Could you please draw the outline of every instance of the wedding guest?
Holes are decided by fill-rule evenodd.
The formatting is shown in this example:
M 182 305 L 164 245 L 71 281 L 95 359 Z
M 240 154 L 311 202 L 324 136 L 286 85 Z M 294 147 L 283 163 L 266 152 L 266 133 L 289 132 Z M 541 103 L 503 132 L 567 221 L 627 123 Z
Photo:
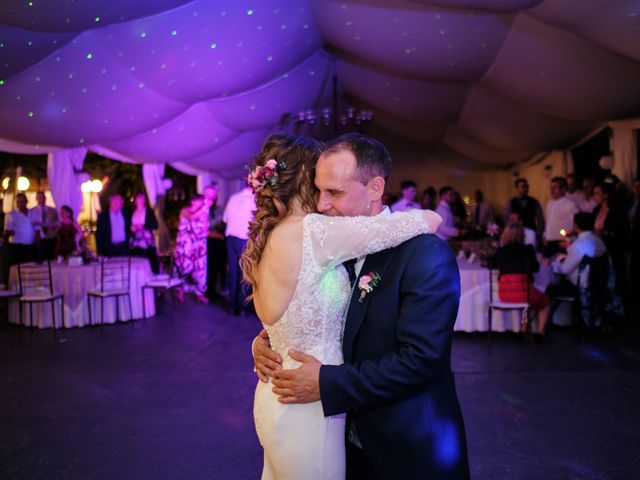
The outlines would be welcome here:
M 206 242 L 208 230 L 208 217 L 209 205 L 205 203 L 205 198 L 199 194 L 195 194 L 190 197 L 189 206 L 183 208 L 180 213 L 178 232 L 174 256 L 176 273 L 186 281 L 178 291 L 178 297 L 180 301 L 184 301 L 184 292 L 193 291 L 198 302 L 208 304 L 208 299 L 205 295 L 207 287 L 207 246 Z
M 489 224 L 494 222 L 495 218 L 491 206 L 484 201 L 483 191 L 477 190 L 474 196 L 474 203 L 471 208 L 471 222 L 475 229 L 486 232 L 486 228 Z
M 65 205 L 60 208 L 60 225 L 57 232 L 57 240 L 55 250 L 55 256 L 67 257 L 78 252 L 80 248 L 80 243 L 82 239 L 82 232 L 79 226 L 75 221 L 73 217 L 73 210 L 68 206 Z
M 36 194 L 37 205 L 29 210 L 29 218 L 34 226 L 35 234 L 35 241 L 38 258 L 43 259 L 53 259 L 54 257 L 59 221 L 58 214 L 55 208 L 46 205 L 46 199 L 44 191 L 38 191 Z
M 96 235 L 97 251 L 98 255 L 109 257 L 118 256 L 127 256 L 129 253 L 129 245 L 131 217 L 127 212 L 123 210 L 124 202 L 123 198 L 119 193 L 115 193 L 109 196 L 109 207 L 98 215 Z
M 593 233 L 594 225 L 594 217 L 590 214 L 581 211 L 574 216 L 574 221 L 573 230 L 576 235 L 575 239 L 569 246 L 567 250 L 567 255 L 558 259 L 551 264 L 553 272 L 564 275 L 573 287 L 577 287 L 579 278 L 579 266 L 584 257 L 592 258 L 601 256 L 608 252 L 604 243 L 598 236 Z M 577 288 L 569 289 L 558 287 L 560 284 L 549 286 L 548 293 L 552 295 L 567 295 L 572 296 L 578 293 Z
M 214 299 L 216 295 L 224 296 L 226 288 L 226 272 L 227 254 L 224 234 L 225 226 L 220 211 L 217 204 L 218 200 L 218 192 L 214 185 L 205 187 L 203 191 L 204 198 L 209 200 L 210 206 L 208 216 L 207 257 L 207 295 L 209 299 Z
M 3 208 L 4 199 L 0 196 L 0 241 L 3 241 L 4 237 L 4 236 L 5 214 Z
M 451 207 L 451 204 L 454 200 L 454 192 L 452 186 L 443 186 L 440 190 L 439 195 L 440 197 L 440 201 L 435 211 L 441 216 L 443 220 L 436 233 L 437 237 L 443 240 L 447 240 L 458 235 L 459 231 L 454 224 L 454 219 Z
M 501 236 L 500 245 L 495 254 L 494 265 L 499 271 L 499 297 L 501 301 L 511 303 L 529 302 L 531 313 L 538 314 L 538 334 L 544 334 L 549 315 L 549 299 L 545 294 L 533 286 L 533 274 L 539 271 L 540 266 L 532 246 L 524 244 L 524 226 L 519 223 L 508 223 Z
M 616 291 L 622 298 L 623 302 L 626 306 L 628 301 L 625 249 L 629 231 L 629 225 L 626 216 L 620 209 L 617 200 L 614 186 L 607 183 L 601 183 L 594 186 L 594 195 L 597 205 L 593 212 L 595 218 L 594 231 L 603 241 L 611 258 L 616 278 Z
M 539 242 L 541 240 L 545 226 L 545 221 L 542 209 L 538 200 L 529 195 L 529 185 L 526 179 L 520 178 L 515 181 L 517 195 L 511 199 L 507 207 L 505 215 L 505 220 L 513 210 L 519 213 L 524 226 L 535 231 Z
M 419 209 L 420 205 L 416 201 L 417 187 L 416 183 L 410 180 L 405 180 L 407 181 L 402 182 L 401 187 L 402 194 L 400 200 L 391 205 L 390 210 L 393 212 L 400 211 L 404 211 L 412 209 Z
M 580 189 L 576 178 L 574 173 L 570 173 L 566 175 L 567 189 L 566 196 L 571 200 L 579 207 L 584 200 L 584 192 Z
M 597 205 L 596 201 L 593 196 L 593 192 L 595 184 L 594 178 L 586 178 L 583 180 L 582 187 L 583 197 L 581 201 L 578 205 L 581 212 L 590 213 L 595 209 Z
M 531 245 L 535 251 L 538 251 L 537 236 L 535 231 L 529 228 L 524 226 L 521 218 L 519 212 L 511 212 L 508 217 L 507 224 L 514 223 L 518 223 L 523 225 L 524 235 L 524 245 Z
M 250 186 L 248 185 L 239 192 L 230 197 L 223 214 L 223 220 L 226 224 L 225 236 L 229 263 L 229 300 L 232 315 L 242 315 L 245 311 L 245 302 L 247 295 L 246 285 L 242 281 L 242 275 L 239 264 L 240 258 L 245 248 L 249 233 L 249 226 L 253 219 L 256 208 L 255 198 Z
M 631 225 L 630 248 L 630 253 L 631 259 L 630 266 L 631 292 L 640 292 L 640 177 L 633 181 L 633 190 L 635 198 L 629 216 Z M 632 295 L 636 305 L 640 305 L 640 295 Z
M 466 207 L 459 192 L 457 191 L 453 191 L 452 196 L 452 202 L 450 203 L 451 209 L 454 219 L 454 225 L 459 228 L 461 228 L 465 225 L 467 217 Z
M 27 199 L 25 193 L 18 193 L 16 196 L 16 208 L 7 214 L 5 218 L 5 238 L 8 238 L 9 248 L 9 261 L 10 265 L 15 265 L 30 262 L 35 259 L 35 231 L 33 225 L 28 216 Z
M 145 193 L 139 191 L 134 198 L 134 209 L 131 218 L 131 224 L 130 229 L 131 233 L 130 244 L 130 252 L 132 256 L 143 257 L 148 259 L 152 270 L 154 274 L 159 274 L 159 263 L 156 243 L 153 232 L 158 229 L 158 223 L 155 215 L 152 209 L 147 206 L 146 197 Z
M 575 203 L 566 196 L 567 188 L 567 183 L 565 177 L 554 177 L 550 183 L 550 188 L 551 198 L 548 202 L 546 208 L 546 222 L 544 234 L 544 254 L 548 259 L 557 253 L 565 253 L 562 247 L 565 237 L 562 232 L 566 233 L 571 231 L 573 224 L 573 217 L 578 212 L 578 208 Z
M 420 202 L 422 210 L 423 209 L 435 210 L 437 207 L 436 196 L 437 198 L 437 192 L 434 187 L 430 186 L 424 190 Z

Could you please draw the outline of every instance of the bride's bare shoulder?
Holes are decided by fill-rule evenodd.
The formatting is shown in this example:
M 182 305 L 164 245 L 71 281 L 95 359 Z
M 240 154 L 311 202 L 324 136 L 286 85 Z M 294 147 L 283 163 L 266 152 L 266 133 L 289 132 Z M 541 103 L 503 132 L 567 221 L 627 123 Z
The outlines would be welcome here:
M 272 231 L 270 237 L 270 243 L 280 245 L 289 245 L 297 243 L 301 243 L 303 234 L 302 226 L 303 216 L 294 217 L 290 216 L 281 221 Z

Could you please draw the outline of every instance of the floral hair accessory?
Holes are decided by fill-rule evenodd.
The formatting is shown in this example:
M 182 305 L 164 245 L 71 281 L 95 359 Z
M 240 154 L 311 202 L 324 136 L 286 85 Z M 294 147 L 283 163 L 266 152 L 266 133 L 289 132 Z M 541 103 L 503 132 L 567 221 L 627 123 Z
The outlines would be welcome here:
M 282 160 L 279 164 L 275 159 L 269 159 L 264 166 L 257 166 L 252 170 L 249 173 L 246 180 L 253 190 L 254 193 L 258 193 L 266 187 L 269 186 L 271 187 L 277 184 L 278 172 L 287 167 L 286 164 Z
M 368 274 L 364 275 L 359 279 L 358 286 L 360 290 L 360 295 L 359 302 L 363 303 L 367 295 L 372 292 L 374 288 L 378 286 L 379 282 L 381 281 L 381 277 L 378 273 L 374 272 L 369 272 Z

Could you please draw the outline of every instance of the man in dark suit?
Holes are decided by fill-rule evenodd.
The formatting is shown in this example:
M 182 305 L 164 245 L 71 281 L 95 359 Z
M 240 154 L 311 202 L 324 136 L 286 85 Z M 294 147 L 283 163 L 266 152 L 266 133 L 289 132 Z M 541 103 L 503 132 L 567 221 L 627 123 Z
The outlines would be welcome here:
M 303 363 L 298 369 L 281 370 L 281 358 L 268 348 L 264 332 L 254 343 L 254 356 L 258 373 L 263 381 L 268 375 L 273 377 L 274 391 L 283 403 L 306 403 L 320 400 L 326 417 L 347 412 L 347 479 L 468 479 L 469 474 L 465 431 L 450 363 L 451 345 L 460 292 L 459 274 L 453 253 L 447 244 L 433 235 L 422 235 L 394 248 L 358 260 L 355 265 L 346 266 L 355 285 L 347 315 L 343 339 L 344 364 L 337 366 L 321 365 L 314 357 L 298 352 L 290 352 L 290 357 Z M 388 214 L 381 201 L 381 195 L 372 195 L 368 185 L 372 182 L 386 182 L 391 161 L 386 150 L 378 141 L 356 134 L 348 134 L 337 139 L 322 153 L 316 168 L 316 185 L 320 192 L 318 210 L 326 215 L 343 216 Z M 369 272 L 377 273 L 381 278 L 376 288 L 365 296 L 362 303 L 357 278 Z
M 100 213 L 97 220 L 96 240 L 98 255 L 107 257 L 120 256 L 127 256 L 129 253 L 129 244 L 131 221 L 130 215 L 123 210 L 124 202 L 123 198 L 120 194 L 116 193 L 110 196 L 109 203 L 109 208 Z

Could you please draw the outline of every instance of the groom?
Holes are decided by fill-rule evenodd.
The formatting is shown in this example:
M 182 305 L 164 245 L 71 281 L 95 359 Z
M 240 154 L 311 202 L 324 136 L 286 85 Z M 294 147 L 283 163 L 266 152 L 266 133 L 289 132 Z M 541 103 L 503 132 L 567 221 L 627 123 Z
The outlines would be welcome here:
M 348 311 L 343 338 L 344 364 L 339 366 L 322 365 L 313 357 L 300 352 L 289 352 L 292 358 L 303 363 L 298 369 L 281 370 L 281 357 L 269 349 L 265 331 L 254 343 L 253 351 L 258 374 L 262 381 L 273 376 L 274 391 L 283 403 L 306 403 L 321 400 L 326 417 L 347 412 L 347 479 L 408 479 L 461 480 L 469 478 L 465 432 L 450 363 L 452 336 L 460 296 L 459 275 L 455 259 L 448 245 L 433 235 L 421 235 L 395 248 L 359 259 L 355 265 L 345 265 L 356 283 Z M 387 182 L 391 160 L 384 146 L 373 139 L 357 134 L 346 134 L 331 142 L 317 161 L 315 184 L 319 190 L 318 211 L 328 216 L 347 216 L 389 214 L 380 201 L 383 188 L 372 194 L 371 182 Z M 357 283 L 360 277 L 371 272 L 382 277 L 376 287 L 363 298 Z

